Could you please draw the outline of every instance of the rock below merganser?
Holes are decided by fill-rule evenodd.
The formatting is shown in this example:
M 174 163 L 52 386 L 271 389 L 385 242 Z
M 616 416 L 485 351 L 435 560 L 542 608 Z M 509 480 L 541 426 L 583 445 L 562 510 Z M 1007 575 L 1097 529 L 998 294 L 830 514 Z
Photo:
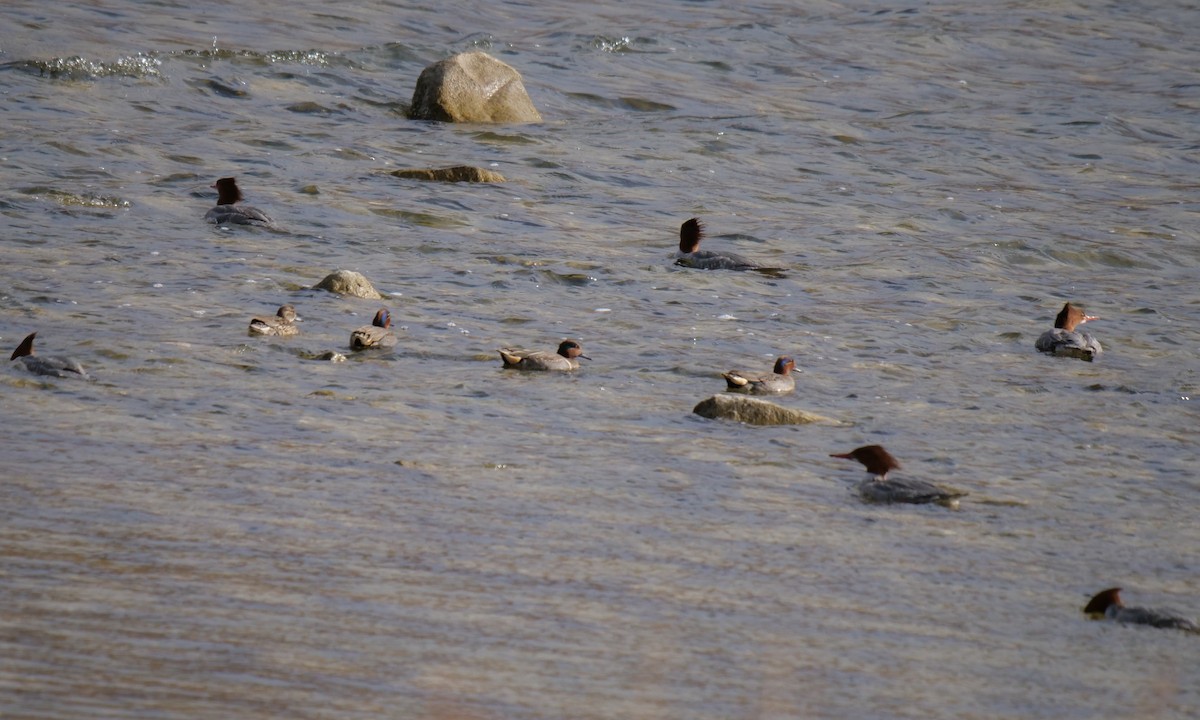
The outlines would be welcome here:
M 524 352 L 507 348 L 502 348 L 498 350 L 503 362 L 503 368 L 530 371 L 570 371 L 580 368 L 579 358 L 591 360 L 588 356 L 584 355 L 582 347 L 577 341 L 567 339 L 561 342 L 557 350 L 553 353 L 542 351 Z
M 243 195 L 234 177 L 219 178 L 211 187 L 218 191 L 217 205 L 206 213 L 205 218 L 208 222 L 220 225 L 226 225 L 235 224 L 240 225 L 273 226 L 273 220 L 264 212 L 254 207 L 242 203 Z
M 848 453 L 830 455 L 832 457 L 856 460 L 863 464 L 872 477 L 858 485 L 859 493 L 865 501 L 879 503 L 937 504 L 952 508 L 958 508 L 958 498 L 966 496 L 966 492 L 950 489 L 923 480 L 887 478 L 889 471 L 900 469 L 898 461 L 880 445 L 858 447 Z
M 728 420 L 754 425 L 799 425 L 815 423 L 829 423 L 840 424 L 836 420 L 800 410 L 787 408 L 766 400 L 740 394 L 720 393 L 702 401 L 693 408 L 694 413 L 706 418 Z
M 1176 614 L 1175 611 L 1125 606 L 1119 594 L 1122 588 L 1114 587 L 1102 591 L 1093 596 L 1087 605 L 1083 608 L 1083 612 L 1092 619 L 1105 619 L 1123 623 L 1147 625 L 1158 628 L 1178 629 L 1193 633 L 1200 633 L 1200 628 L 1193 619 Z
M 509 65 L 483 52 L 471 52 L 456 55 L 426 67 L 417 80 L 409 113 L 410 119 L 463 123 L 534 123 L 542 121 L 542 116 L 534 106 L 523 84 L 520 73 Z
M 1103 351 L 1101 345 L 1092 335 L 1075 330 L 1077 326 L 1099 317 L 1086 315 L 1080 307 L 1067 302 L 1056 317 L 1054 328 L 1045 332 L 1037 339 L 1035 346 L 1037 350 L 1059 356 L 1073 357 L 1090 362 Z
M 37 332 L 27 335 L 10 356 L 10 361 L 17 361 L 27 370 L 35 374 L 64 378 L 88 378 L 87 373 L 79 362 L 73 358 L 57 356 L 39 356 L 34 353 L 34 342 Z
M 337 294 L 375 300 L 383 299 L 382 295 L 378 292 L 364 275 L 358 272 L 345 270 L 338 270 L 328 275 L 315 285 L 314 289 L 324 290 Z

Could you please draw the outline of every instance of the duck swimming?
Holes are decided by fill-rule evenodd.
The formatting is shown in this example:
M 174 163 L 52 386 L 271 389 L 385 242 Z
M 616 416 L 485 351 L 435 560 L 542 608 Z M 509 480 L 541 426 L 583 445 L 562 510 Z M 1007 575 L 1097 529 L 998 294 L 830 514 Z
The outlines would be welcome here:
M 219 178 L 211 187 L 218 191 L 218 198 L 217 205 L 206 213 L 205 218 L 208 222 L 220 225 L 236 224 L 262 226 L 273 226 L 273 220 L 261 210 L 251 206 L 241 204 L 243 197 L 234 177 Z
M 397 344 L 397 339 L 390 329 L 391 325 L 391 319 L 390 312 L 385 308 L 381 308 L 375 315 L 371 325 L 363 326 L 353 331 L 350 338 L 350 346 L 352 350 L 362 350 L 370 348 L 390 348 Z
M 506 348 L 499 349 L 499 353 L 503 361 L 505 369 L 513 369 L 531 371 L 571 371 L 581 366 L 577 358 L 592 359 L 583 354 L 583 349 L 576 341 L 567 339 L 561 342 L 556 352 L 552 353 L 544 351 L 524 352 Z
M 880 445 L 858 447 L 847 454 L 831 454 L 831 457 L 858 460 L 873 477 L 859 484 L 858 489 L 864 500 L 879 503 L 903 503 L 918 504 L 933 503 L 957 509 L 959 499 L 968 493 L 942 487 L 926 481 L 905 479 L 887 479 L 888 472 L 901 468 L 898 461 Z
M 1200 633 L 1200 627 L 1191 619 L 1177 615 L 1170 611 L 1136 607 L 1125 606 L 1119 595 L 1122 588 L 1116 587 L 1104 590 L 1093 596 L 1087 605 L 1083 608 L 1083 612 L 1092 619 L 1107 619 L 1122 623 L 1148 625 L 1152 627 L 1178 629 L 1194 633 Z
M 750 374 L 737 371 L 730 371 L 723 374 L 727 384 L 727 391 L 754 394 L 772 394 L 792 392 L 795 387 L 795 380 L 791 373 L 795 368 L 795 362 L 791 357 L 781 356 L 776 360 L 773 371 L 768 374 Z
M 1037 350 L 1060 356 L 1073 357 L 1090 362 L 1103 351 L 1100 344 L 1091 334 L 1075 331 L 1077 326 L 1099 317 L 1086 315 L 1080 307 L 1067 302 L 1056 317 L 1054 328 L 1045 332 L 1037 339 L 1035 346 Z
M 749 270 L 776 273 L 780 272 L 782 268 L 769 268 L 736 253 L 726 252 L 700 251 L 699 247 L 704 234 L 704 224 L 697 218 L 692 218 L 681 224 L 679 249 L 675 256 L 675 264 L 686 267 L 709 270 L 716 269 L 743 271 Z
M 26 369 L 34 374 L 65 378 L 75 377 L 88 378 L 87 373 L 79 362 L 72 358 L 52 356 L 41 356 L 35 355 L 33 346 L 36 332 L 28 334 L 12 354 L 9 361 L 19 360 Z
M 252 335 L 277 336 L 289 336 L 298 334 L 299 329 L 295 323 L 299 320 L 293 305 L 287 304 L 280 307 L 275 316 L 269 317 L 256 316 L 251 319 L 249 324 L 248 333 Z

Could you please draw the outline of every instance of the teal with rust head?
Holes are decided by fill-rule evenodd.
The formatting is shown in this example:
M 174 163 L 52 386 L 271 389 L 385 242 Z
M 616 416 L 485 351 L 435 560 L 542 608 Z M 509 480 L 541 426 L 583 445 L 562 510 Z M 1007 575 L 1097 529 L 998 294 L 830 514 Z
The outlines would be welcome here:
M 360 327 L 352 332 L 350 340 L 350 347 L 354 350 L 362 350 L 372 348 L 386 348 L 394 346 L 397 342 L 397 338 L 390 329 L 392 324 L 390 311 L 386 308 L 380 308 L 375 314 L 371 325 Z

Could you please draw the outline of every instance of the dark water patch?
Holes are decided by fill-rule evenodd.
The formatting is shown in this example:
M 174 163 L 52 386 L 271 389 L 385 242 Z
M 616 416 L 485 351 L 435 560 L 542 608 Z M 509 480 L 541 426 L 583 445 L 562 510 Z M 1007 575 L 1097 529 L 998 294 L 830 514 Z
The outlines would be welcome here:
M 350 108 L 344 105 L 339 108 L 330 108 L 312 101 L 306 101 L 287 106 L 284 108 L 290 112 L 301 114 L 328 115 L 337 115 L 342 114 Z
M 490 144 L 495 144 L 507 146 L 512 145 L 531 144 L 540 144 L 539 140 L 528 135 L 517 133 L 511 134 L 492 131 L 486 131 L 477 133 L 472 136 L 477 141 Z
M 464 227 L 468 227 L 472 224 L 468 220 L 426 213 L 416 212 L 392 208 L 371 208 L 370 210 L 374 215 L 402 220 L 409 223 L 425 227 L 446 229 Z

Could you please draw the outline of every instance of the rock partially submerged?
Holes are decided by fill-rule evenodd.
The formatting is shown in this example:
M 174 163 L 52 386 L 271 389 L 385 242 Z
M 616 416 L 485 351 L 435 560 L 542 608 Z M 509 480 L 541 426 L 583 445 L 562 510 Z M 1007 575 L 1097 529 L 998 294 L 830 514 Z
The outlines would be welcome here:
M 410 119 L 465 123 L 528 123 L 541 122 L 543 118 L 534 106 L 525 89 L 519 72 L 507 64 L 483 52 L 471 52 L 456 55 L 425 68 L 417 80 L 409 113 Z
M 819 415 L 785 407 L 759 398 L 722 393 L 704 400 L 695 406 L 693 412 L 706 418 L 731 420 L 754 425 L 789 425 L 819 423 L 841 424 L 838 421 Z
M 341 295 L 346 295 L 368 299 L 383 299 L 382 295 L 378 292 L 364 275 L 355 271 L 337 270 L 327 276 L 314 286 L 314 289 L 324 290 Z
M 430 169 L 419 168 L 413 169 L 403 169 L 391 171 L 390 175 L 401 178 L 443 182 L 469 182 L 502 183 L 507 181 L 500 173 L 476 167 L 463 165 L 444 168 Z

